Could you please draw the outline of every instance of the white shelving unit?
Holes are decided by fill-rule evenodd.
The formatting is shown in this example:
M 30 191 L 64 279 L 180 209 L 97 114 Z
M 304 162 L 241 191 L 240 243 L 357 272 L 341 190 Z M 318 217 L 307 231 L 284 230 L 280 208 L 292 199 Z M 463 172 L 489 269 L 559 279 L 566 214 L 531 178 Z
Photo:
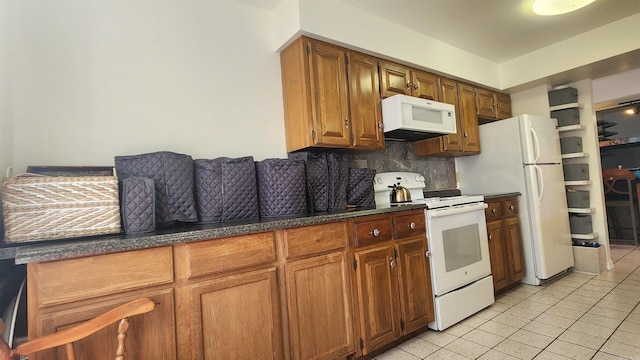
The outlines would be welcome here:
M 582 120 L 583 116 L 580 112 L 579 123 L 558 127 L 560 138 L 575 137 L 577 136 L 582 137 L 584 132 L 587 128 Z M 563 165 L 588 163 L 589 153 L 581 151 L 580 152 L 568 153 L 562 154 Z M 565 180 L 565 185 L 567 189 L 572 188 L 579 190 L 590 190 L 592 183 L 592 179 L 587 180 Z M 579 112 L 584 108 L 583 105 L 577 102 L 566 103 L 549 107 L 550 112 L 571 109 L 578 109 Z M 599 235 L 595 231 L 587 234 L 571 234 L 573 240 L 578 240 L 597 241 Z M 590 207 L 588 208 L 569 208 L 569 215 L 586 215 L 590 216 L 595 212 L 595 208 Z M 553 90 L 560 89 L 567 87 L 558 87 Z

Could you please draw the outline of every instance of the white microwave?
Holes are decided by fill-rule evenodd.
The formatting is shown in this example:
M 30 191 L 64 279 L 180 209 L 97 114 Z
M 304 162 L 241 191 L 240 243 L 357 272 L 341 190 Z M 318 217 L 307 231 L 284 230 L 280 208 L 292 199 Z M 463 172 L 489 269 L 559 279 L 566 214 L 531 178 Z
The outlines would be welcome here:
M 385 138 L 391 140 L 415 141 L 445 134 L 449 134 L 456 133 L 456 118 L 454 105 L 434 101 L 421 98 L 404 95 L 395 95 L 382 100 L 382 110 Z

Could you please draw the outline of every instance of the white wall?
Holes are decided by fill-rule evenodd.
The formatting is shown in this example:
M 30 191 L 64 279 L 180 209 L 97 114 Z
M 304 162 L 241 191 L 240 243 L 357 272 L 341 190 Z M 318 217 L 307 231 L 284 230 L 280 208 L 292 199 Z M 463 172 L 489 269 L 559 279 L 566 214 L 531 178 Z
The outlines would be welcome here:
M 12 165 L 13 149 L 13 138 L 11 106 L 11 95 L 10 88 L 11 84 L 10 71 L 10 64 L 8 60 L 9 44 L 8 40 L 9 34 L 9 20 L 7 12 L 7 0 L 0 0 L 0 177 L 4 176 L 7 168 Z
M 253 156 L 257 159 L 286 156 L 285 146 L 279 54 L 273 51 L 272 21 L 271 12 L 233 1 L 176 1 L 168 0 L 138 1 L 9 0 L 6 17 L 10 19 L 9 32 L 10 52 L 0 58 L 0 64 L 13 64 L 10 68 L 14 136 L 13 161 L 16 171 L 22 171 L 28 165 L 112 165 L 114 156 L 165 150 L 188 154 L 196 158 Z

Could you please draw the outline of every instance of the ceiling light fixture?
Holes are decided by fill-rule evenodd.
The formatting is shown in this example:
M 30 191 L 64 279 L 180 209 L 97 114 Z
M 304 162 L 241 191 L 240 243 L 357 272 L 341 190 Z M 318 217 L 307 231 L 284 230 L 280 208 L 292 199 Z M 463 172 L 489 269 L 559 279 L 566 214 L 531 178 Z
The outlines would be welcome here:
M 586 6 L 590 4 L 596 0 L 535 0 L 533 4 L 532 8 L 535 13 L 539 15 L 550 16 L 563 14 L 571 12 L 577 10 Z

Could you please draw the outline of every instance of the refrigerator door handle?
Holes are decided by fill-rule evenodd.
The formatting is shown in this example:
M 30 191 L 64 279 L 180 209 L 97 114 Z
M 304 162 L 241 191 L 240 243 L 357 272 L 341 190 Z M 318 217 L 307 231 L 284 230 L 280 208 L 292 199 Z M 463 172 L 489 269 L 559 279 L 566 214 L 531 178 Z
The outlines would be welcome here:
M 542 199 L 544 192 L 544 180 L 542 172 L 542 170 L 539 166 L 535 165 L 532 166 L 535 170 L 536 174 L 536 178 L 538 193 L 537 199 L 538 201 L 538 207 L 541 207 Z
M 530 130 L 533 142 L 534 148 L 534 155 L 535 157 L 533 163 L 537 163 L 540 157 L 540 145 L 538 136 L 534 128 L 530 126 Z

